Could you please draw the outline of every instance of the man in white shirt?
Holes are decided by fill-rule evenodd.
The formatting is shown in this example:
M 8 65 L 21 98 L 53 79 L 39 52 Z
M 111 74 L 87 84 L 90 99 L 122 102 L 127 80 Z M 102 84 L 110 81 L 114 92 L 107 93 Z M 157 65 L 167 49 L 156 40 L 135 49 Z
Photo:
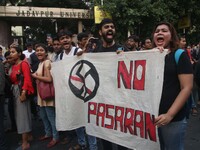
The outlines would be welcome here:
M 63 31 L 59 32 L 57 36 L 59 40 L 59 42 L 61 45 L 61 53 L 60 53 L 55 61 L 60 61 L 64 59 L 66 59 L 75 55 L 78 51 L 82 51 L 82 50 L 73 46 L 72 45 L 72 33 L 69 31 Z M 71 131 L 67 131 L 67 135 L 62 142 L 61 140 L 61 144 L 69 144 L 71 141 L 73 137 L 73 132 Z
M 57 60 L 67 59 L 65 58 L 70 57 L 76 55 L 77 52 L 82 51 L 82 49 L 74 47 L 73 45 L 72 47 L 72 33 L 69 31 L 65 31 L 58 33 L 58 35 L 59 41 L 61 45 L 61 49 L 63 49 L 63 50 L 59 55 Z
M 23 55 L 24 53 L 27 59 L 29 63 L 30 62 L 29 59 L 31 54 L 35 52 L 35 50 L 33 50 L 33 45 L 31 43 L 27 43 L 26 48 L 27 46 L 27 50 L 24 50 L 23 53 Z

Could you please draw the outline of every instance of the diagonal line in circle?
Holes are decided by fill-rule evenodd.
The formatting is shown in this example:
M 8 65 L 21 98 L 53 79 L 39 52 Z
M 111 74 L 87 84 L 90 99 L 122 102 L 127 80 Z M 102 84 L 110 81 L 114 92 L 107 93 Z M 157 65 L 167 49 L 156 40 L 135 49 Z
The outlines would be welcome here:
M 83 80 L 81 78 L 73 76 L 71 76 L 70 79 L 73 80 L 78 81 L 82 83 L 83 83 Z
M 93 92 L 91 90 L 86 87 L 87 92 L 89 95 Z

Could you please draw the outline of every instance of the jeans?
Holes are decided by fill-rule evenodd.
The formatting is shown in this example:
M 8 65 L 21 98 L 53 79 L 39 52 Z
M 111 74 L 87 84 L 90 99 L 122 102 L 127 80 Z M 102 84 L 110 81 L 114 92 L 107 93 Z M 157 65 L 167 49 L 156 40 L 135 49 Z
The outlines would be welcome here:
M 186 118 L 184 119 L 176 122 L 172 122 L 165 126 L 158 128 L 158 132 L 160 140 L 160 144 L 161 150 L 184 150 L 184 143 L 186 130 L 187 124 Z
M 45 130 L 45 136 L 52 136 L 53 134 L 53 139 L 56 140 L 60 139 L 59 138 L 59 134 L 57 130 L 56 131 L 55 120 L 55 107 L 47 106 L 43 107 L 40 107 L 40 116 L 43 122 Z
M 2 95 L 0 95 L 0 150 L 7 150 L 8 149 L 6 143 L 5 137 L 4 126 L 4 96 Z
M 76 128 L 76 132 L 78 139 L 78 141 L 79 145 L 83 146 L 84 145 L 88 145 L 86 144 L 85 131 L 85 127 L 81 127 L 77 129 Z M 89 135 L 86 134 L 88 139 L 89 147 L 90 150 L 97 150 L 98 149 L 97 146 L 97 142 L 96 137 Z

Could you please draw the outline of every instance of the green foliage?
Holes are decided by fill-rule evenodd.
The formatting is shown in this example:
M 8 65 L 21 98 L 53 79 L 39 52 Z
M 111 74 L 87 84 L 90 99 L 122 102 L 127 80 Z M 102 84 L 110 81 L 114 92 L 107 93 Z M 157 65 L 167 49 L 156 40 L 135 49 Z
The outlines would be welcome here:
M 196 0 L 141 0 L 104 0 L 104 4 L 102 8 L 106 11 L 110 13 L 116 25 L 117 31 L 118 31 L 119 41 L 124 41 L 127 37 L 127 33 L 129 30 L 132 34 L 136 34 L 143 38 L 151 36 L 151 33 L 154 25 L 158 22 L 163 21 L 167 21 L 173 23 L 176 28 L 178 28 L 178 22 L 181 17 L 187 15 L 191 15 L 191 24 L 192 24 L 191 28 L 186 28 L 186 32 L 188 35 L 188 37 L 194 35 L 196 36 L 200 31 L 200 3 Z M 100 0 L 96 0 L 94 4 L 100 4 Z M 181 30 L 176 30 L 180 32 L 184 32 Z M 194 41 L 198 39 L 193 38 Z M 194 29 L 195 26 L 195 31 Z

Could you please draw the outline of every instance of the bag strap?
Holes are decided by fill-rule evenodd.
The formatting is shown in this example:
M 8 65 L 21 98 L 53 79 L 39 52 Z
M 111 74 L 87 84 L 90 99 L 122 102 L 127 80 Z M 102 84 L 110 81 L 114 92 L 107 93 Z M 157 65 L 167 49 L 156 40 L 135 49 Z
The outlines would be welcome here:
M 23 60 L 20 64 L 20 73 L 22 73 L 22 64 Z
M 44 76 L 45 64 L 45 60 L 43 63 L 42 72 L 42 76 Z
M 62 60 L 63 56 L 63 52 L 64 54 L 63 50 L 60 54 L 60 60 Z
M 42 72 L 42 76 L 44 76 L 44 63 L 43 61 Z
M 179 49 L 175 51 L 175 55 L 174 55 L 176 64 L 177 66 L 181 55 L 184 51 L 183 49 Z
M 76 47 L 74 51 L 74 54 L 75 56 L 79 48 Z

